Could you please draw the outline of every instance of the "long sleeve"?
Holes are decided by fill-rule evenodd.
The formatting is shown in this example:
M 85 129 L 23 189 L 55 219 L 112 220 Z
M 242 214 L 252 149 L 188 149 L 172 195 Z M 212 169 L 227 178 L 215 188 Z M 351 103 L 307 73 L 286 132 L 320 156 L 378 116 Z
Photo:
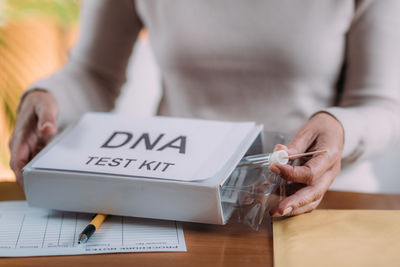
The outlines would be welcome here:
M 349 163 L 368 158 L 394 142 L 400 134 L 400 9 L 400 0 L 379 0 L 360 3 L 348 34 L 345 79 L 343 90 L 340 96 L 339 106 L 326 109 L 343 124 L 345 135 L 345 142 L 343 154 L 343 163 Z
M 119 94 L 121 86 L 125 81 L 125 70 L 136 38 L 142 26 L 135 9 L 134 1 L 128 0 L 87 0 L 82 3 L 80 36 L 76 45 L 72 50 L 68 61 L 63 68 L 49 77 L 40 80 L 31 86 L 30 89 L 39 88 L 47 90 L 53 93 L 57 100 L 60 108 L 58 123 L 62 127 L 79 117 L 83 113 L 87 111 L 108 111 L 112 109 L 115 101 Z

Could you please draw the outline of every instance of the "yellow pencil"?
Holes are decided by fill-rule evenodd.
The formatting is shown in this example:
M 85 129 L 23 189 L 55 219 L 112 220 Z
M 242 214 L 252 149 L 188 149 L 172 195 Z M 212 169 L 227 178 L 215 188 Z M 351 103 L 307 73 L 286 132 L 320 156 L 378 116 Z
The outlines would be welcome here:
M 78 243 L 78 244 L 85 243 L 88 241 L 88 240 L 93 234 L 101 225 L 104 221 L 106 219 L 107 215 L 103 214 L 97 214 L 92 220 L 89 225 L 86 226 L 86 227 L 79 236 Z

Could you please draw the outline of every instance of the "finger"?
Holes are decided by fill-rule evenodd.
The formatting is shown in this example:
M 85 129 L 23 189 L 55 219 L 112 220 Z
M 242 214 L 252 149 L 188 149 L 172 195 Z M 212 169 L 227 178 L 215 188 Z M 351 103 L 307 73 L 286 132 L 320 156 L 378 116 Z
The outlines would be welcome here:
M 12 143 L 10 146 L 11 157 L 10 162 L 10 166 L 14 172 L 16 176 L 17 182 L 22 186 L 22 170 L 25 165 L 38 153 L 40 145 L 38 141 L 39 139 L 37 133 L 31 130 L 23 129 L 28 133 L 21 132 L 16 134 L 13 139 Z
M 306 187 L 307 185 L 300 183 L 289 183 L 285 185 L 285 190 L 286 196 L 288 196 L 292 195 L 302 188 Z
M 35 107 L 35 113 L 36 113 L 38 120 L 37 127 L 39 132 L 39 136 L 45 140 L 46 142 L 49 139 L 56 133 L 57 129 L 56 119 L 57 115 L 57 107 L 53 101 L 52 101 L 45 100 Z
M 35 132 L 36 121 L 33 113 L 29 114 L 23 114 L 17 121 L 14 131 L 9 144 L 11 156 L 16 156 L 18 150 L 21 145 L 26 144 L 31 152 L 34 148 L 38 139 L 36 131 Z M 29 117 L 32 119 L 25 119 Z M 25 121 L 25 124 L 21 123 Z
M 29 160 L 33 158 L 36 155 L 38 147 L 41 146 L 39 141 L 39 137 L 36 132 L 32 132 L 24 138 L 23 143 L 27 145 L 29 149 Z
M 279 210 L 276 208 L 274 212 L 275 213 L 270 213 L 272 217 L 274 217 L 293 216 L 310 212 L 316 209 L 322 200 L 323 199 L 321 196 L 321 198 L 308 204 L 304 205 L 304 206 L 293 209 L 291 208 L 287 209 L 285 215 L 280 214 L 277 210 Z
M 298 214 L 302 210 L 300 208 L 309 204 L 320 200 L 328 189 L 330 185 L 334 178 L 336 172 L 333 170 L 326 173 L 319 179 L 317 184 L 309 186 L 302 188 L 292 195 L 280 202 L 278 206 L 272 209 L 270 213 L 276 216 L 283 216 L 281 215 L 293 214 L 297 209 L 296 214 Z
M 28 144 L 19 142 L 17 141 L 13 147 L 13 149 L 11 152 L 10 166 L 11 168 L 14 172 L 18 183 L 22 186 L 22 171 L 23 167 L 27 164 L 29 160 L 30 150 Z
M 311 146 L 318 136 L 317 130 L 316 132 L 313 127 L 302 127 L 295 135 L 290 142 L 286 145 L 287 147 L 287 151 L 290 155 L 300 153 L 302 153 L 308 150 Z
M 323 154 L 315 155 L 302 166 L 283 165 L 276 163 L 272 164 L 269 169 L 273 172 L 279 175 L 283 178 L 289 181 L 298 182 L 296 183 L 312 184 L 316 178 L 320 177 L 336 163 L 336 162 L 332 160 L 328 153 Z
M 308 186 L 301 189 L 294 194 L 281 201 L 274 211 L 279 213 L 281 215 L 285 215 L 292 212 L 294 210 L 310 203 L 316 201 L 321 198 L 324 192 L 322 187 L 318 188 L 317 186 Z
M 36 123 L 37 125 L 37 120 L 34 112 L 34 108 L 28 104 L 24 106 L 24 112 L 19 114 L 14 128 L 13 134 L 11 138 L 10 145 L 10 149 L 13 144 L 15 139 L 21 138 L 26 135 L 27 135 L 33 131 L 35 131 Z
M 280 144 L 278 144 L 276 145 L 275 146 L 273 151 L 275 151 L 273 152 L 283 150 L 288 151 L 288 147 L 284 145 Z
M 42 92 L 31 92 L 21 104 L 18 114 L 18 118 L 9 145 L 11 154 L 10 165 L 16 176 L 18 184 L 19 182 L 22 186 L 22 169 L 45 143 L 46 143 L 56 131 L 56 126 L 55 119 L 58 111 L 57 104 L 51 94 Z
M 26 104 L 21 108 L 24 112 L 19 115 L 15 125 L 13 133 L 10 139 L 9 145 L 10 151 L 10 167 L 14 172 L 18 183 L 22 186 L 22 169 L 29 160 L 30 151 L 29 146 L 27 142 L 25 142 L 26 138 L 31 134 L 35 134 L 34 131 L 34 125 L 37 123 L 34 119 L 34 115 L 33 108 L 28 106 L 30 104 Z
M 321 198 L 315 201 L 301 207 L 295 209 L 290 213 L 284 216 L 292 216 L 301 214 L 305 213 L 310 212 L 316 209 L 322 200 L 323 198 L 322 196 Z
M 57 107 L 53 101 L 44 101 L 40 103 L 42 104 L 36 106 L 35 110 L 37 118 L 38 118 L 37 123 L 37 127 L 38 141 L 34 150 L 34 154 L 33 156 L 37 154 L 51 139 L 57 131 L 57 124 L 56 119 L 58 111 Z

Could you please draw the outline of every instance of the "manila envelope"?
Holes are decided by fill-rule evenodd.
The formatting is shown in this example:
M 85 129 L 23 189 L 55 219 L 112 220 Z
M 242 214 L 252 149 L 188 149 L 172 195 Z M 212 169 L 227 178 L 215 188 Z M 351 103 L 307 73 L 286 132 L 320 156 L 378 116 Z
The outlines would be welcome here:
M 273 226 L 274 267 L 308 266 L 353 266 L 375 266 L 400 266 L 400 210 L 316 210 L 310 213 L 282 219 L 274 219 Z

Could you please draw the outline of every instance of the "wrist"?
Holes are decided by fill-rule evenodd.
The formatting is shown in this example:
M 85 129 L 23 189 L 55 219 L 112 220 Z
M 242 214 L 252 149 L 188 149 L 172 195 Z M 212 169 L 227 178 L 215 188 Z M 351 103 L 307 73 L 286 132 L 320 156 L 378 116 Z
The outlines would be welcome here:
M 344 129 L 343 125 L 339 119 L 331 113 L 327 111 L 319 111 L 310 116 L 309 120 L 313 119 L 315 117 L 321 118 L 325 118 L 332 121 L 333 122 L 338 125 L 338 126 L 341 130 L 343 134 L 344 133 Z
M 329 129 L 330 132 L 331 130 L 331 134 L 335 135 L 338 141 L 340 140 L 342 147 L 343 148 L 345 140 L 345 133 L 343 125 L 337 118 L 337 117 L 327 111 L 319 111 L 310 116 L 309 121 L 315 120 L 317 124 L 319 124 L 324 128 Z

